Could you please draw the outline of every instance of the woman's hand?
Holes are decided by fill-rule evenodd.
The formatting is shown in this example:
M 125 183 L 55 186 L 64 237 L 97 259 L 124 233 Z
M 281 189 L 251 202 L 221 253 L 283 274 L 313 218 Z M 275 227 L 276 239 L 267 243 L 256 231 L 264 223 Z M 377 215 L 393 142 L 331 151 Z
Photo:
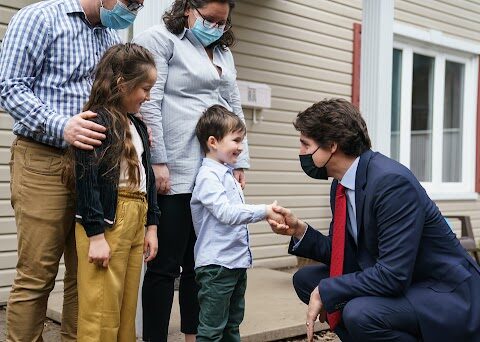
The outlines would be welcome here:
M 89 237 L 89 246 L 88 259 L 90 263 L 93 263 L 100 267 L 107 268 L 111 255 L 111 250 L 109 245 L 105 238 L 105 236 L 103 233 Z
M 166 164 L 153 164 L 152 166 L 155 176 L 155 181 L 157 192 L 157 193 L 162 194 L 167 194 L 170 190 L 170 185 L 169 172 L 168 168 Z
M 235 178 L 240 184 L 242 189 L 244 189 L 246 182 L 245 174 L 244 169 L 235 169 L 233 172 L 233 174 Z
M 158 250 L 157 225 L 150 225 L 147 227 L 147 231 L 144 240 L 144 258 L 145 262 L 148 262 L 152 260 L 156 257 Z

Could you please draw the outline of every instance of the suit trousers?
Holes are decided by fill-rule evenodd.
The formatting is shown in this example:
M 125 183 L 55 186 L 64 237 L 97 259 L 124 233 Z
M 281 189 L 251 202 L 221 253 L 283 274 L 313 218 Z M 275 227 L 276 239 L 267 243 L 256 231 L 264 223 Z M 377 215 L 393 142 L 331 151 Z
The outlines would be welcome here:
M 412 342 L 421 340 L 421 334 L 416 314 L 410 302 L 404 297 L 358 297 L 349 301 L 343 309 L 342 314 L 342 321 L 334 331 L 342 341 L 346 342 L 363 341 L 361 342 L 380 341 L 391 341 Z M 304 267 L 295 273 L 293 279 L 293 284 L 298 296 L 305 304 L 309 303 L 310 295 L 313 290 L 318 286 L 321 280 L 329 277 L 329 268 L 325 265 L 314 265 Z
M 78 341 L 85 342 L 129 342 L 136 341 L 135 320 L 139 285 L 143 259 L 143 250 L 147 209 L 147 203 L 145 195 L 141 193 L 119 190 L 115 222 L 113 226 L 105 230 L 105 238 L 111 249 L 111 257 L 107 269 L 88 262 L 89 240 L 81 223 L 76 223 L 76 234 L 78 261 L 78 292 L 79 302 L 78 325 Z
M 61 257 L 64 253 L 65 270 L 64 279 L 64 294 L 61 331 L 61 341 L 76 341 L 77 305 L 77 260 L 75 244 L 74 216 L 75 212 L 74 195 L 62 182 L 63 158 L 63 151 L 20 136 L 14 141 L 11 150 L 10 172 L 11 176 L 11 203 L 14 210 L 17 229 L 18 257 L 15 277 L 7 304 L 7 341 L 43 341 L 42 336 L 49 294 L 54 287 Z

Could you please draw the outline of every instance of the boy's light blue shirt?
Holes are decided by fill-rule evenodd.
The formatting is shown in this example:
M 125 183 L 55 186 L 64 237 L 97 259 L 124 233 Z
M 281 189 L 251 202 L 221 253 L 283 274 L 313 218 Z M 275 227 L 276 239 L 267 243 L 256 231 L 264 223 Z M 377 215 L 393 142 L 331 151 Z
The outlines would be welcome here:
M 249 236 L 247 224 L 263 220 L 266 216 L 266 205 L 251 205 L 245 204 L 243 193 L 240 185 L 233 176 L 233 168 L 209 158 L 204 158 L 196 179 L 191 201 L 191 209 L 193 222 L 197 238 L 194 250 L 195 268 L 210 265 L 217 265 L 226 267 L 230 269 L 241 268 L 248 268 L 252 266 L 252 256 L 249 245 Z

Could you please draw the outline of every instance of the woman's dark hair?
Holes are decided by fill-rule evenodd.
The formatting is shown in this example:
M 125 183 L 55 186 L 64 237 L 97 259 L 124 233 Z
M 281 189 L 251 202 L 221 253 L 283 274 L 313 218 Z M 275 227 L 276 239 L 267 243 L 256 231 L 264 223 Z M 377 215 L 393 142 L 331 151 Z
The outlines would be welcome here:
M 339 148 L 347 155 L 352 156 L 358 156 L 367 150 L 371 148 L 371 141 L 368 134 L 367 126 L 358 109 L 347 100 L 339 98 L 335 98 L 318 102 L 314 104 L 304 111 L 299 113 L 294 123 L 294 127 L 303 134 L 312 139 L 322 148 L 329 148 L 333 143 L 337 143 Z
M 186 18 L 185 13 L 186 9 L 191 8 L 200 9 L 212 2 L 223 3 L 228 3 L 230 9 L 226 24 L 231 24 L 231 15 L 235 5 L 235 0 L 175 0 L 171 8 L 164 13 L 163 20 L 167 28 L 171 33 L 178 34 L 184 31 Z M 222 37 L 210 45 L 212 48 L 218 45 L 225 49 L 228 47 L 232 46 L 236 43 L 236 39 L 231 29 L 223 33 Z
M 195 130 L 195 133 L 204 152 L 208 154 L 209 150 L 207 143 L 210 136 L 214 137 L 219 141 L 223 139 L 228 133 L 238 132 L 245 135 L 246 131 L 245 125 L 241 118 L 232 112 L 220 105 L 214 105 L 206 109 L 197 123 Z

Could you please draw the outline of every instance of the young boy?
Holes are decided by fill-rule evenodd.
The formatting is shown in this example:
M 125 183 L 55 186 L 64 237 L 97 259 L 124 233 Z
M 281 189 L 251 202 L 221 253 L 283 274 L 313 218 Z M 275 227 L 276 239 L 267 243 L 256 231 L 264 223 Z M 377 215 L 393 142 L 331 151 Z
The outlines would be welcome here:
M 245 204 L 243 193 L 240 185 L 233 176 L 233 166 L 242 150 L 242 144 L 246 131 L 245 125 L 238 116 L 219 105 L 214 105 L 206 110 L 199 120 L 196 127 L 196 135 L 206 156 L 198 173 L 192 195 L 191 206 L 192 217 L 197 239 L 194 250 L 196 279 L 200 287 L 198 295 L 200 307 L 199 323 L 197 341 L 240 341 L 239 326 L 243 319 L 245 303 L 244 298 L 247 280 L 246 270 L 252 266 L 252 256 L 249 246 L 249 235 L 246 224 L 269 218 L 283 223 L 283 217 L 273 212 L 272 205 L 251 205 Z

